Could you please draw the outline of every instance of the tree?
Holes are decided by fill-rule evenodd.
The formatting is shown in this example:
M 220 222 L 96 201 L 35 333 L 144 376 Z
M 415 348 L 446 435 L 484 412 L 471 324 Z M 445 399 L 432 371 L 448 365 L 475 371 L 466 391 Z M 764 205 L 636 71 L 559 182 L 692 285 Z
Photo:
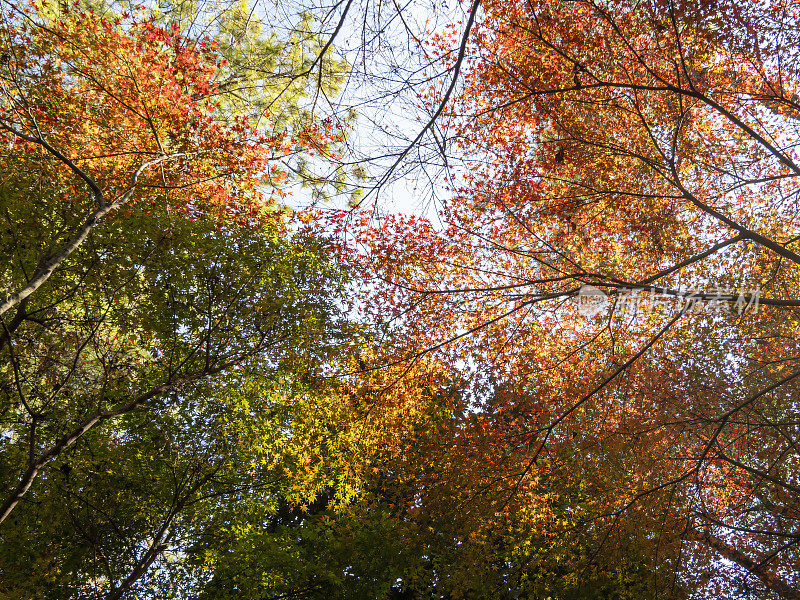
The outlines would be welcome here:
M 402 391 L 386 391 L 386 373 L 378 371 L 362 382 L 353 398 L 362 408 L 361 413 L 340 402 L 327 404 L 337 411 L 323 415 L 324 439 L 310 403 L 297 417 L 293 431 L 301 433 L 305 422 L 315 429 L 321 445 L 314 449 L 315 469 L 336 466 L 337 447 L 352 454 L 346 472 L 329 473 L 353 481 L 353 494 L 342 498 L 332 480 L 310 500 L 294 505 L 269 492 L 249 494 L 230 505 L 217 505 L 208 517 L 214 522 L 188 551 L 196 578 L 206 577 L 201 598 L 300 596 L 308 598 L 595 598 L 640 598 L 651 586 L 654 573 L 642 531 L 620 533 L 628 544 L 614 552 L 600 542 L 596 522 L 582 522 L 570 504 L 580 495 L 575 477 L 564 486 L 555 467 L 525 489 L 538 495 L 536 504 L 515 502 L 509 507 L 505 495 L 492 488 L 491 482 L 525 458 L 519 453 L 489 454 L 491 420 L 464 413 L 462 384 L 446 382 L 432 371 L 416 373 L 398 386 Z M 406 407 L 387 428 L 384 418 L 363 413 L 392 409 L 401 398 Z M 679 587 L 668 597 L 684 598 Z
M 447 144 L 463 151 L 465 168 L 439 211 L 440 229 L 422 219 L 396 217 L 361 228 L 365 274 L 376 283 L 368 316 L 397 330 L 384 349 L 383 361 L 398 367 L 429 359 L 451 365 L 456 374 L 477 366 L 518 392 L 504 397 L 510 421 L 491 430 L 498 446 L 526 457 L 492 488 L 519 499 L 547 460 L 571 453 L 569 472 L 581 473 L 593 499 L 592 512 L 609 534 L 649 517 L 660 524 L 655 558 L 696 561 L 725 578 L 727 594 L 735 583 L 714 556 L 731 561 L 744 571 L 748 585 L 785 597 L 797 597 L 797 510 L 796 333 L 796 277 L 797 125 L 796 5 L 763 6 L 723 2 L 542 2 L 484 2 L 466 60 L 465 89 L 448 115 L 452 134 Z M 606 310 L 590 315 L 574 301 L 583 294 L 607 299 Z M 475 384 L 478 407 L 486 401 L 487 390 Z
M 99 14 L 90 6 L 4 5 L 2 15 L 0 195 L 0 243 L 8 259 L 0 269 L 3 299 L 0 338 L 0 474 L 5 492 L 0 511 L 0 587 L 4 594 L 43 597 L 125 597 L 150 582 L 169 588 L 168 574 L 182 570 L 182 548 L 196 539 L 213 504 L 262 488 L 288 494 L 279 451 L 292 404 L 333 364 L 333 350 L 348 330 L 338 303 L 347 277 L 344 269 L 331 262 L 329 243 L 292 222 L 280 201 L 293 177 L 285 161 L 309 151 L 332 150 L 344 138 L 335 124 L 314 122 L 299 108 L 300 82 L 275 105 L 286 117 L 258 121 L 223 83 L 239 76 L 223 55 L 243 48 L 181 33 L 181 26 L 141 12 Z M 242 419 L 235 389 L 254 379 L 268 384 L 274 412 Z M 244 422 L 259 433 L 270 466 L 251 473 L 254 456 L 241 451 L 236 426 Z M 334 89 L 337 76 L 332 71 L 322 87 Z

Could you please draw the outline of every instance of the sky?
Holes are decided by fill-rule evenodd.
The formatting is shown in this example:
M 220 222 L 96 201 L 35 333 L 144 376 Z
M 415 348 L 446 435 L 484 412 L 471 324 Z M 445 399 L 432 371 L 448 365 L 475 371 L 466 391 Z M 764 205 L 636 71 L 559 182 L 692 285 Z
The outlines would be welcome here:
M 464 7 L 455 0 L 407 0 L 401 4 L 396 0 L 386 1 L 353 0 L 334 40 L 335 52 L 350 64 L 350 73 L 338 96 L 329 103 L 317 103 L 320 112 L 342 116 L 354 111 L 357 115 L 348 143 L 349 154 L 343 160 L 363 167 L 367 175 L 363 185 L 365 197 L 361 206 L 366 207 L 377 201 L 379 214 L 402 212 L 433 216 L 437 205 L 436 198 L 446 193 L 443 161 L 433 138 L 429 135 L 402 160 L 389 175 L 387 171 L 423 128 L 432 111 L 425 109 L 417 95 L 433 76 L 438 76 L 440 92 L 449 82 L 449 73 L 429 54 L 426 45 L 434 33 L 442 31 L 446 25 L 464 20 Z M 325 15 L 321 25 L 322 37 L 327 40 L 340 23 L 345 3 L 329 5 L 308 3 L 302 1 L 296 8 L 284 6 L 284 11 L 309 11 L 315 15 Z

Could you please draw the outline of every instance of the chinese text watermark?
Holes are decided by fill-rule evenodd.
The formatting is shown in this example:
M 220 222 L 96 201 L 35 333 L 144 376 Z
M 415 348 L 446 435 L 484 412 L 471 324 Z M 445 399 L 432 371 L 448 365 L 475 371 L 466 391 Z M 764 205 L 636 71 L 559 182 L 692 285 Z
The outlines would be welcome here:
M 716 287 L 707 290 L 680 288 L 676 290 L 655 287 L 643 288 L 616 288 L 614 294 L 610 295 L 597 287 L 587 284 L 580 287 L 577 299 L 578 311 L 583 317 L 590 318 L 611 308 L 614 315 L 628 315 L 645 314 L 673 307 L 686 313 L 705 313 L 711 315 L 757 313 L 759 307 L 760 289 L 742 290 Z

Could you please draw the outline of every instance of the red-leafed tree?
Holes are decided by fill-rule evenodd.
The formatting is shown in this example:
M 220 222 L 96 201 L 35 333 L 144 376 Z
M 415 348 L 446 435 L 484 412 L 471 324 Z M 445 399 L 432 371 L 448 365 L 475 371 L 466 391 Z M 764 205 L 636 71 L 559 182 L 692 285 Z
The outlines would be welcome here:
M 309 148 L 322 148 L 331 138 L 331 128 L 314 126 L 294 131 L 258 131 L 247 115 L 226 110 L 224 91 L 219 86 L 226 60 L 213 40 L 193 40 L 184 36 L 175 22 L 169 28 L 124 14 L 111 21 L 100 18 L 92 12 L 66 8 L 43 22 L 46 9 L 9 10 L 3 28 L 3 102 L 0 117 L 6 167 L 45 174 L 66 202 L 85 213 L 85 221 L 65 236 L 61 247 L 42 259 L 24 283 L 7 272 L 3 287 L 8 290 L 0 307 L 2 315 L 35 291 L 65 259 L 81 245 L 94 228 L 126 206 L 141 203 L 169 208 L 175 215 L 192 217 L 213 212 L 237 224 L 253 224 L 275 210 L 288 174 L 279 160 Z M 264 196 L 261 187 L 269 186 L 273 196 Z
M 530 1 L 484 1 L 463 64 L 464 90 L 446 112 L 449 148 L 457 147 L 466 168 L 453 172 L 451 195 L 441 203 L 439 225 L 420 219 L 398 218 L 360 229 L 366 272 L 376 283 L 366 314 L 395 332 L 382 348 L 385 362 L 399 368 L 438 356 L 457 373 L 484 373 L 474 397 L 494 445 L 486 453 L 519 457 L 512 470 L 484 481 L 484 489 L 506 494 L 508 508 L 524 501 L 543 464 L 559 464 L 557 476 L 580 486 L 589 500 L 578 509 L 585 527 L 604 529 L 609 546 L 625 527 L 647 531 L 651 565 L 684 557 L 688 581 L 705 570 L 729 594 L 734 578 L 723 564 L 745 571 L 744 584 L 787 598 L 798 597 L 797 542 L 800 531 L 797 400 L 798 354 L 798 203 L 800 91 L 796 3 Z

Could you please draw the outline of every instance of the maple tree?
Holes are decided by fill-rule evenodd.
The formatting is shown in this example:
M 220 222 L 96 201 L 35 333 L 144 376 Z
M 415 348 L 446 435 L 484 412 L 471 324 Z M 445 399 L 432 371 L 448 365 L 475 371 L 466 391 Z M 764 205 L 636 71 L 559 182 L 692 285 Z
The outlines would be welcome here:
M 8 352 L 14 354 L 12 335 L 30 315 L 29 298 L 52 277 L 61 272 L 59 284 L 81 290 L 82 277 L 68 261 L 107 222 L 123 221 L 126 228 L 145 226 L 145 240 L 165 221 L 187 220 L 198 225 L 198 232 L 186 231 L 183 235 L 213 238 L 202 221 L 224 220 L 234 227 L 280 232 L 282 216 L 274 198 L 264 198 L 263 185 L 276 197 L 283 195 L 280 185 L 288 179 L 279 158 L 332 140 L 325 127 L 263 132 L 256 129 L 245 115 L 222 111 L 216 75 L 224 62 L 211 41 L 192 42 L 177 32 L 177 27 L 163 28 L 148 20 L 140 22 L 125 14 L 109 22 L 88 11 L 76 9 L 54 22 L 36 22 L 30 12 L 9 12 L 4 30 L 3 101 L 0 128 L 4 131 L 6 190 L 6 220 L 9 248 L 15 251 L 15 260 L 6 263 L 2 281 L 7 293 L 0 314 L 17 308 L 4 330 L 3 342 Z M 136 262 L 132 248 L 127 257 L 130 278 L 141 277 L 146 269 L 144 258 Z M 204 369 L 213 371 L 236 362 L 224 361 L 213 368 L 207 359 Z M 103 264 L 103 252 L 94 247 L 94 264 Z M 40 207 L 29 204 L 34 192 L 42 202 Z M 123 244 L 118 224 L 115 233 L 121 248 Z M 121 18 L 130 20 L 123 28 Z
M 277 161 L 284 156 L 324 142 L 326 133 L 316 128 L 293 131 L 257 131 L 244 114 L 226 114 L 222 109 L 217 73 L 227 61 L 215 51 L 215 42 L 207 40 L 195 43 L 181 35 L 175 22 L 167 29 L 148 21 L 128 23 L 128 32 L 119 30 L 120 16 L 113 22 L 80 11 L 48 24 L 28 23 L 28 17 L 18 15 L 2 32 L 6 42 L 4 72 L 3 141 L 15 155 L 26 155 L 27 167 L 48 173 L 54 185 L 64 187 L 64 198 L 85 211 L 86 219 L 56 252 L 37 266 L 36 274 L 3 300 L 1 315 L 30 295 L 86 238 L 97 223 L 123 206 L 140 201 L 141 190 L 161 190 L 163 194 L 150 193 L 145 201 L 154 206 L 159 201 L 181 214 L 194 215 L 214 210 L 241 224 L 257 218 L 272 208 L 257 190 L 259 185 L 272 185 L 278 196 L 287 174 Z M 8 290 L 17 282 L 10 278 Z
M 327 399 L 307 392 L 335 358 L 332 350 L 348 330 L 337 303 L 348 275 L 332 262 L 327 242 L 294 223 L 281 203 L 293 179 L 291 160 L 312 151 L 334 150 L 343 138 L 340 126 L 315 121 L 298 105 L 307 89 L 300 78 L 281 96 L 282 79 L 252 78 L 246 65 L 226 61 L 257 47 L 284 66 L 308 63 L 317 43 L 302 39 L 289 50 L 251 28 L 222 45 L 144 10 L 100 13 L 90 5 L 2 4 L 0 132 L 0 244 L 7 259 L 0 268 L 3 300 L 0 335 L 0 473 L 4 491 L 0 513 L 0 593 L 17 597 L 128 597 L 149 586 L 168 590 L 184 567 L 176 557 L 201 534 L 214 511 L 244 494 L 268 489 L 276 496 L 290 493 L 279 452 L 294 410 L 306 396 Z M 271 411 L 259 416 L 242 408 L 249 400 L 236 392 L 253 379 L 268 387 Z M 253 103 L 241 102 L 229 81 L 248 83 Z M 311 84 L 336 89 L 339 66 Z M 274 114 L 252 113 L 272 98 Z M 248 446 L 242 439 L 243 421 L 253 434 Z M 239 21 L 221 16 L 215 21 L 231 28 Z M 256 442 L 265 464 L 254 459 Z
M 744 574 L 744 586 L 788 598 L 797 597 L 798 505 L 796 370 L 797 250 L 797 97 L 796 3 L 745 4 L 733 2 L 613 2 L 483 1 L 463 60 L 464 90 L 440 118 L 453 162 L 460 153 L 465 169 L 452 173 L 451 196 L 442 201 L 437 223 L 418 217 L 389 217 L 376 227 L 367 214 L 361 222 L 348 217 L 337 222 L 357 232 L 364 271 L 375 287 L 365 305 L 365 319 L 383 323 L 389 331 L 380 359 L 400 376 L 408 366 L 431 360 L 448 366 L 454 375 L 472 374 L 479 427 L 458 433 L 467 440 L 486 431 L 485 460 L 509 453 L 519 459 L 488 481 L 482 494 L 504 494 L 503 511 L 521 511 L 538 496 L 530 487 L 554 463 L 555 488 L 581 484 L 588 501 L 571 509 L 606 533 L 604 544 L 612 546 L 626 526 L 649 531 L 649 569 L 676 560 L 675 572 L 702 593 L 729 595 L 736 581 L 720 558 Z M 594 294 L 605 293 L 609 305 L 595 315 L 579 311 L 578 296 L 585 285 Z M 463 41 L 445 32 L 438 43 L 452 65 L 461 60 L 451 49 Z M 464 469 L 464 456 L 454 459 L 452 469 Z M 675 581 L 661 581 L 660 594 Z
M 315 121 L 316 102 L 341 86 L 346 67 L 331 46 L 344 29 L 353 3 L 333 7 L 339 19 L 323 42 L 305 17 L 287 41 L 257 26 L 250 5 L 237 2 L 211 17 L 191 2 L 142 7 L 4 3 L 0 31 L 0 244 L 10 259 L 1 266 L 0 476 L 7 491 L 0 512 L 0 593 L 21 597 L 111 597 L 618 598 L 712 596 L 798 597 L 797 327 L 797 98 L 797 4 L 670 1 L 476 0 L 463 6 L 464 22 L 421 40 L 394 7 L 424 66 L 417 75 L 386 62 L 402 86 L 420 90 L 428 118 L 389 159 L 381 184 L 428 134 L 449 173 L 450 188 L 436 219 L 396 216 L 379 220 L 377 211 L 333 213 L 323 232 L 311 212 L 290 226 L 281 202 L 293 180 L 346 190 L 343 169 L 328 182 L 309 172 L 313 154 L 334 162 L 344 140 L 341 121 Z
M 216 507 L 206 534 L 190 549 L 189 567 L 197 577 L 208 577 L 200 597 L 215 598 L 293 595 L 311 598 L 327 598 L 526 597 L 641 597 L 653 574 L 638 554 L 634 534 L 628 537 L 629 548 L 622 552 L 591 556 L 599 546 L 591 531 L 565 532 L 561 539 L 543 535 L 534 523 L 571 524 L 567 498 L 576 490 L 559 490 L 560 501 L 546 489 L 555 482 L 536 484 L 542 499 L 535 510 L 501 519 L 486 517 L 502 506 L 503 497 L 480 495 L 480 488 L 498 474 L 493 470 L 509 460 L 506 456 L 487 463 L 484 445 L 470 448 L 454 447 L 467 441 L 457 433 L 464 427 L 462 385 L 445 382 L 434 372 L 416 372 L 393 393 L 386 390 L 386 372 L 378 371 L 359 386 L 355 410 L 349 410 L 346 403 L 331 403 L 315 424 L 313 403 L 295 416 L 294 431 L 300 435 L 305 422 L 316 430 L 320 443 L 313 453 L 323 459 L 315 468 L 337 464 L 337 451 L 351 453 L 346 469 L 329 475 L 352 481 L 351 495 L 345 495 L 329 480 L 311 497 L 301 488 L 303 504 L 288 503 L 270 490 L 252 494 L 233 505 Z M 406 406 L 387 429 L 384 418 L 369 413 L 392 407 Z M 304 452 L 295 468 L 307 460 Z

